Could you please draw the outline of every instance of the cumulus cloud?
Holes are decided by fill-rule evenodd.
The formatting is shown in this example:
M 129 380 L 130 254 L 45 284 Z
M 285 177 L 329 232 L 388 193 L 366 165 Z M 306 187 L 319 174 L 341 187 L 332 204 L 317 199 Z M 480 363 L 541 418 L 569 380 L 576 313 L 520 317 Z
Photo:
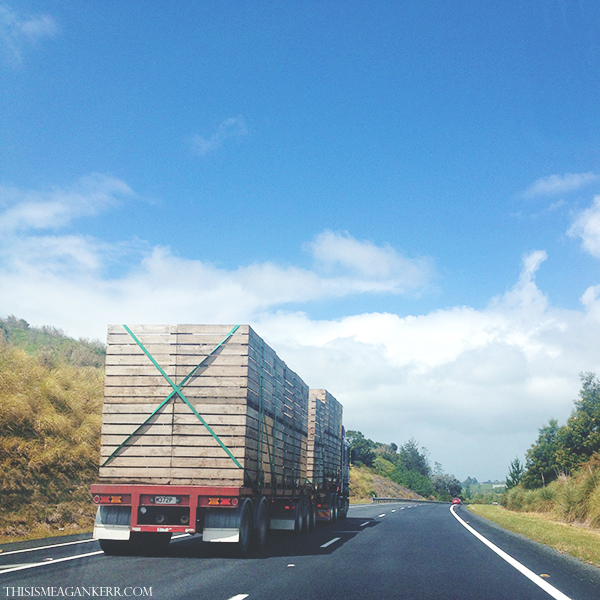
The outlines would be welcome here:
M 228 140 L 234 138 L 239 138 L 248 135 L 248 130 L 242 116 L 229 118 L 221 122 L 214 133 L 208 137 L 197 135 L 193 136 L 192 141 L 192 152 L 200 156 L 204 156 L 218 149 Z
M 5 4 L 0 4 L 0 44 L 5 62 L 15 67 L 22 63 L 24 52 L 29 48 L 35 46 L 43 39 L 55 36 L 58 32 L 58 27 L 55 19 L 48 15 L 26 16 L 15 11 Z
M 349 233 L 322 232 L 304 246 L 316 260 L 314 270 L 265 262 L 224 269 L 203 261 L 177 256 L 171 249 L 126 241 L 115 245 L 72 232 L 76 219 L 96 215 L 135 193 L 122 181 L 96 175 L 63 189 L 41 192 L 4 189 L 0 198 L 0 315 L 14 314 L 36 325 L 48 324 L 60 327 L 71 334 L 104 339 L 107 323 L 249 323 L 311 387 L 327 387 L 344 405 L 346 425 L 376 440 L 401 443 L 413 436 L 430 450 L 432 458 L 459 477 L 503 477 L 512 458 L 523 454 L 536 437 L 538 428 L 550 418 L 567 419 L 579 387 L 579 371 L 600 371 L 596 350 L 600 329 L 600 284 L 583 292 L 581 310 L 564 310 L 553 307 L 535 280 L 548 257 L 543 249 L 526 254 L 512 288 L 491 299 L 485 308 L 457 306 L 409 316 L 375 311 L 323 320 L 310 317 L 310 301 L 356 294 L 402 293 L 428 285 L 433 268 L 430 260 L 405 258 L 393 247 L 353 238 Z M 118 259 L 131 267 L 118 276 L 108 275 L 107 265 Z M 287 310 L 291 304 L 304 303 L 305 312 Z
M 554 196 L 575 191 L 589 184 L 598 180 L 599 176 L 590 171 L 585 173 L 568 173 L 564 175 L 553 175 L 539 179 L 534 182 L 524 191 L 523 195 L 530 198 L 540 196 Z
M 583 248 L 594 257 L 600 258 L 600 195 L 594 198 L 592 206 L 580 213 L 567 233 L 573 237 L 581 237 Z
M 402 291 L 413 288 L 419 288 L 429 282 L 434 271 L 431 259 L 421 258 L 410 259 L 403 256 L 389 245 L 378 246 L 367 240 L 357 240 L 347 232 L 341 233 L 330 231 L 324 231 L 313 240 L 305 245 L 305 249 L 313 255 L 319 268 L 327 273 L 338 272 L 348 273 L 363 280 L 378 280 L 386 282 L 386 287 L 380 291 Z
M 6 233 L 33 230 L 51 229 L 67 225 L 75 219 L 85 216 L 94 216 L 116 202 L 118 196 L 133 196 L 131 188 L 120 180 L 97 174 L 93 174 L 80 180 L 68 188 L 55 188 L 46 192 L 34 191 L 0 186 L 0 233 Z

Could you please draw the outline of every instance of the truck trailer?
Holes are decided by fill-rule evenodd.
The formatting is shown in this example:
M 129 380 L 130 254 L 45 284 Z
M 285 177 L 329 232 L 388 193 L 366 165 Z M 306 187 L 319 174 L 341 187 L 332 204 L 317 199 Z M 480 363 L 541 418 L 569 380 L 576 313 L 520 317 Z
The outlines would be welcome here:
M 204 542 L 231 544 L 241 555 L 266 546 L 269 531 L 275 529 L 301 533 L 315 527 L 318 522 L 345 518 L 348 509 L 349 487 L 349 453 L 343 429 L 341 404 L 326 390 L 311 390 L 248 325 L 110 325 L 108 330 L 99 481 L 90 488 L 93 500 L 98 508 L 93 534 L 106 554 L 159 554 L 167 548 L 173 533 L 200 534 Z

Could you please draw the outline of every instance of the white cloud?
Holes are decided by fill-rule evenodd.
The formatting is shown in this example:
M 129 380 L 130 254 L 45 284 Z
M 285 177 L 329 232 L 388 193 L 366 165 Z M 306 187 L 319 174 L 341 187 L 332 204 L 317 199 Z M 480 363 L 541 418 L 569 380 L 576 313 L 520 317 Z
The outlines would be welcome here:
M 330 231 L 325 231 L 315 237 L 312 242 L 305 244 L 305 248 L 313 255 L 319 268 L 328 273 L 347 273 L 352 277 L 364 281 L 378 280 L 386 282 L 388 287 L 380 291 L 402 291 L 413 288 L 420 288 L 430 281 L 434 271 L 431 259 L 421 258 L 409 259 L 401 255 L 393 248 L 387 244 L 382 247 L 377 246 L 369 241 L 361 241 L 354 238 L 349 233 L 338 233 Z
M 596 340 L 600 337 L 600 286 L 591 287 L 582 295 L 582 311 L 553 308 L 536 282 L 536 274 L 548 258 L 541 249 L 526 255 L 514 286 L 481 309 L 461 305 L 416 315 L 370 312 L 318 321 L 305 313 L 285 311 L 286 305 L 360 293 L 399 293 L 427 285 L 432 271 L 430 261 L 405 259 L 393 247 L 357 240 L 348 234 L 322 233 L 306 245 L 319 267 L 313 270 L 267 262 L 228 269 L 174 255 L 169 248 L 127 243 L 114 245 L 73 233 L 61 235 L 55 230 L 74 223 L 75 218 L 94 215 L 133 192 L 124 182 L 94 175 L 66 189 L 47 192 L 4 190 L 0 207 L 0 222 L 6 235 L 0 235 L 0 316 L 14 314 L 36 325 L 55 325 L 76 336 L 105 338 L 107 323 L 249 323 L 311 387 L 327 387 L 344 405 L 346 425 L 376 440 L 402 443 L 412 436 L 430 449 L 431 457 L 457 476 L 503 477 L 512 458 L 523 454 L 548 418 L 567 419 L 579 387 L 579 371 L 600 371 Z M 107 277 L 107 267 L 117 257 L 134 266 L 119 277 Z
M 0 208 L 4 209 L 0 216 L 0 233 L 7 233 L 39 229 L 51 229 L 68 225 L 75 219 L 85 216 L 93 216 L 115 203 L 118 196 L 133 196 L 131 188 L 120 180 L 97 174 L 93 174 L 80 180 L 74 185 L 65 189 L 56 188 L 48 192 L 26 191 L 0 186 Z
M 592 206 L 580 213 L 567 233 L 573 237 L 580 237 L 582 240 L 582 244 L 585 250 L 595 257 L 600 258 L 600 195 L 595 197 Z
M 543 178 L 538 179 L 529 186 L 523 194 L 525 197 L 548 196 L 553 196 L 571 192 L 581 188 L 599 179 L 599 176 L 591 172 L 585 173 L 568 173 L 564 175 L 553 175 Z
M 5 62 L 13 66 L 17 66 L 22 63 L 25 50 L 36 45 L 42 39 L 55 36 L 58 32 L 58 27 L 55 19 L 48 15 L 42 15 L 28 16 L 17 13 L 5 4 L 0 4 L 0 44 Z
M 214 133 L 209 137 L 205 137 L 201 135 L 195 135 L 192 139 L 192 151 L 196 154 L 203 156 L 216 150 L 224 144 L 228 139 L 244 137 L 249 133 L 243 117 L 237 116 L 238 117 L 229 118 L 221 122 Z

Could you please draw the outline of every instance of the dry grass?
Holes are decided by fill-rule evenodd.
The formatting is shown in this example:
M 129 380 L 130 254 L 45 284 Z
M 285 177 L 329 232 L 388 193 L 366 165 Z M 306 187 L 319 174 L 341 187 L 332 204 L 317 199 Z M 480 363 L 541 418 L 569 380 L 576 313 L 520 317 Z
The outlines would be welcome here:
M 89 496 L 89 484 L 96 476 L 99 453 L 103 383 L 102 369 L 92 367 L 78 367 L 63 363 L 49 365 L 38 355 L 31 355 L 10 345 L 0 344 L 0 536 L 4 541 L 41 535 L 56 535 L 62 530 L 87 531 L 93 520 L 94 509 Z
M 504 528 L 522 535 L 586 562 L 600 567 L 600 530 L 583 527 L 558 521 L 548 513 L 526 512 L 515 512 L 499 506 L 481 505 L 469 505 L 469 509 L 475 513 L 493 521 Z

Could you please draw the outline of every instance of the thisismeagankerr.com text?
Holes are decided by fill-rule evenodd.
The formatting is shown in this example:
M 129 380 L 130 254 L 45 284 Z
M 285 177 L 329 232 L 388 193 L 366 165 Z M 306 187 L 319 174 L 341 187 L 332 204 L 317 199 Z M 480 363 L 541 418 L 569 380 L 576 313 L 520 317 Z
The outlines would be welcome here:
M 152 597 L 152 587 L 130 586 L 121 587 L 103 586 L 68 586 L 62 587 L 46 586 L 7 586 L 3 588 L 5 597 L 128 597 L 132 598 L 143 597 Z

